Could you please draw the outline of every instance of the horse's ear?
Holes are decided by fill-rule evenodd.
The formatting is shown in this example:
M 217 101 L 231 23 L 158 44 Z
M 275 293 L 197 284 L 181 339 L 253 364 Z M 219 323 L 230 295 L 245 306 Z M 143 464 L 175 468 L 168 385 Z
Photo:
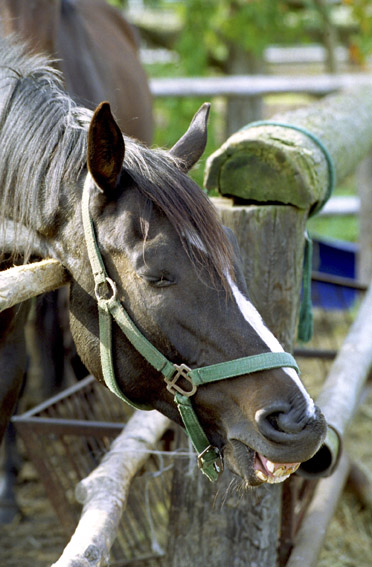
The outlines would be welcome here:
M 96 109 L 94 113 L 89 127 L 88 138 L 87 163 L 89 172 L 90 172 L 95 182 L 102 191 L 109 193 L 117 187 L 118 181 L 121 173 L 125 150 L 123 135 L 114 119 L 108 102 L 102 102 Z
M 185 134 L 180 139 L 170 150 L 171 154 L 181 159 L 183 163 L 183 167 L 187 172 L 199 160 L 205 150 L 207 139 L 207 125 L 210 108 L 210 103 L 204 103 L 200 108 L 193 118 L 189 127 Z

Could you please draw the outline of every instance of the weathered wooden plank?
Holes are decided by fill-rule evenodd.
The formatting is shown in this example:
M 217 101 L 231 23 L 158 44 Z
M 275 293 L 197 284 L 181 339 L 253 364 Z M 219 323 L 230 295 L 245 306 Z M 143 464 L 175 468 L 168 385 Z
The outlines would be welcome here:
M 69 280 L 68 273 L 59 261 L 53 259 L 50 259 L 30 264 L 16 266 L 4 271 L 0 272 L 0 312 L 21 302 L 41 294 L 58 288 L 68 283 Z
M 299 65 L 303 66 L 309 64 L 325 64 L 327 55 L 325 46 L 317 44 L 306 45 L 283 46 L 277 45 L 269 46 L 264 53 L 266 61 L 272 65 Z M 350 62 L 350 56 L 347 48 L 340 45 L 336 47 L 335 52 L 336 57 L 339 63 L 346 64 Z
M 279 532 L 281 485 L 264 485 L 249 491 L 243 489 L 239 490 L 239 482 L 228 470 L 224 472 L 216 487 L 209 484 L 207 479 L 199 473 L 194 460 L 189 468 L 176 466 L 174 472 L 172 495 L 173 504 L 169 524 L 171 532 L 166 556 L 162 564 L 167 567 L 185 567 L 206 565 L 210 564 L 216 567 L 226 567 L 232 565 L 236 567 L 257 566 L 276 567 L 276 534 Z
M 263 203 L 268 202 L 290 204 L 307 211 L 323 200 L 328 191 L 330 181 L 328 164 L 324 153 L 317 143 L 304 133 L 286 127 L 265 125 L 242 130 L 230 137 L 223 146 L 208 159 L 205 178 L 205 187 L 216 190 L 222 195 L 238 197 L 249 202 Z M 319 138 L 333 159 L 337 181 L 340 181 L 355 170 L 358 163 L 368 152 L 372 145 L 372 89 L 359 88 L 341 94 L 331 95 L 319 102 L 301 109 L 275 116 L 273 120 L 306 129 Z

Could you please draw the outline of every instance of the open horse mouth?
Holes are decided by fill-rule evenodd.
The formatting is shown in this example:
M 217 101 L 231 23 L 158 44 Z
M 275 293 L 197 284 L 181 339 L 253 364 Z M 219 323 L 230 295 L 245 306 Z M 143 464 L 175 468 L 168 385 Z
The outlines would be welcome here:
M 276 484 L 284 481 L 299 468 L 301 462 L 289 463 L 278 463 L 273 461 L 239 441 L 235 440 L 231 440 L 229 446 L 225 450 L 226 461 L 230 469 L 244 480 L 247 486 L 257 486 L 264 483 L 272 484 Z
M 301 463 L 274 463 L 262 455 L 256 452 L 254 458 L 254 468 L 256 473 L 256 477 L 263 482 L 273 484 L 282 482 L 298 469 Z

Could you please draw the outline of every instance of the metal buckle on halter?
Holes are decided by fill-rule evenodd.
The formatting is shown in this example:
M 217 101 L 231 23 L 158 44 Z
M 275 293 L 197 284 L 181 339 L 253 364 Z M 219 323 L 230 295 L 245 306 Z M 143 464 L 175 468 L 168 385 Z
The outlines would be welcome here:
M 204 463 L 203 461 L 204 457 L 208 452 L 212 450 L 214 451 L 216 456 L 214 462 L 213 461 L 213 466 L 218 474 L 222 473 L 224 469 L 224 465 L 223 458 L 218 448 L 214 446 L 210 445 L 204 449 L 197 457 L 197 460 L 199 469 L 203 469 Z
M 188 374 L 191 370 L 187 365 L 183 364 L 180 365 L 174 364 L 174 367 L 176 371 L 174 375 L 171 378 L 165 377 L 166 387 L 168 391 L 175 395 L 177 392 L 184 396 L 189 397 L 195 394 L 197 390 L 197 386 L 193 384 L 192 380 Z M 185 379 L 190 383 L 192 387 L 189 391 L 185 390 L 180 386 L 176 384 L 176 383 L 180 376 Z

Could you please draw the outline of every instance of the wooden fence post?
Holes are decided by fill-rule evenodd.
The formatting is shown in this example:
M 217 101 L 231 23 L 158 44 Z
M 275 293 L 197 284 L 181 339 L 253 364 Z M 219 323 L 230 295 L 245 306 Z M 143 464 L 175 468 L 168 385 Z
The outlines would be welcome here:
M 245 273 L 251 298 L 269 326 L 287 350 L 291 350 L 296 326 L 301 286 L 305 227 L 310 211 L 327 196 L 330 180 L 329 164 L 323 149 L 309 135 L 287 127 L 266 125 L 243 130 L 235 134 L 207 161 L 206 186 L 244 205 L 236 207 L 222 201 L 218 206 L 223 222 L 235 231 L 242 252 Z M 170 542 L 166 565 L 174 567 L 188 567 L 209 561 L 216 567 L 223 567 L 227 564 L 236 567 L 275 566 L 279 560 L 283 564 L 289 550 L 284 548 L 284 555 L 278 558 L 277 548 L 281 522 L 281 485 L 260 487 L 248 492 L 235 491 L 232 476 L 227 472 L 216 494 L 225 502 L 222 508 L 215 506 L 216 488 L 188 467 L 181 470 L 176 468 L 170 524 Z M 305 129 L 320 139 L 332 157 L 336 174 L 339 180 L 354 170 L 358 162 L 368 151 L 372 143 L 372 128 L 370 118 L 372 111 L 372 95 L 370 90 L 359 89 L 355 92 L 331 96 L 309 107 L 276 117 L 278 121 Z

